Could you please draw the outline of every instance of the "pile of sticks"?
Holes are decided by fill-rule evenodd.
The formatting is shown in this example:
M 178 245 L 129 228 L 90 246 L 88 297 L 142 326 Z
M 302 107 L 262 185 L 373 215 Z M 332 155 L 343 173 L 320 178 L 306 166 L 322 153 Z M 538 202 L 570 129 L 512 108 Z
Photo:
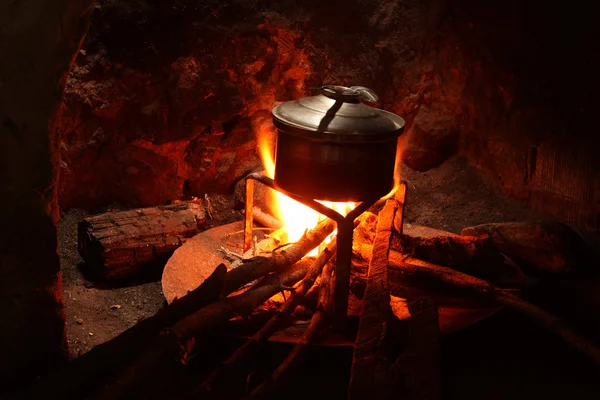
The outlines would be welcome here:
M 319 281 L 319 301 L 317 309 L 303 338 L 282 366 L 250 394 L 249 398 L 259 398 L 269 391 L 295 362 L 300 359 L 309 344 L 316 340 L 328 323 L 331 309 L 331 279 L 334 264 L 328 263 L 335 251 L 336 241 L 332 240 L 317 258 L 305 257 L 309 252 L 320 245 L 335 229 L 335 223 L 327 218 L 309 231 L 297 242 L 246 260 L 239 267 L 228 272 L 224 264 L 217 266 L 213 274 L 196 289 L 159 312 L 116 337 L 74 360 L 65 368 L 46 378 L 26 392 L 14 394 L 14 398 L 73 398 L 117 399 L 125 397 L 143 383 L 157 365 L 176 359 L 185 359 L 185 353 L 189 351 L 194 339 L 224 324 L 235 316 L 248 316 L 259 306 L 278 293 L 285 291 L 291 292 L 286 301 L 264 327 L 199 385 L 199 390 L 208 391 L 221 376 L 243 359 L 250 356 L 278 329 L 292 323 L 290 316 L 309 290 Z
M 305 356 L 308 348 L 330 330 L 333 325 L 332 310 L 335 277 L 334 258 L 337 243 L 334 238 L 316 258 L 306 257 L 310 251 L 320 246 L 337 226 L 331 219 L 325 219 L 303 236 L 300 240 L 244 260 L 238 267 L 228 272 L 224 265 L 217 266 L 213 273 L 202 285 L 149 318 L 73 361 L 64 368 L 40 381 L 27 391 L 14 394 L 13 398 L 114 399 L 125 398 L 146 382 L 154 369 L 162 363 L 186 359 L 194 344 L 194 340 L 222 326 L 235 317 L 245 317 L 280 291 L 290 293 L 268 322 L 209 374 L 199 380 L 195 393 L 201 398 L 203 393 L 218 391 L 219 385 L 228 374 L 256 354 L 275 332 L 293 323 L 293 311 L 305 301 L 310 290 L 318 292 L 318 301 L 304 335 L 285 359 L 273 372 L 247 393 L 247 399 L 265 398 Z M 497 288 L 491 283 L 451 268 L 438 265 L 390 249 L 393 238 L 401 234 L 403 200 L 389 200 L 381 214 L 372 250 L 363 255 L 371 260 L 362 316 L 355 348 L 350 397 L 360 398 L 359 393 L 370 393 L 376 398 L 389 398 L 398 394 L 391 388 L 374 392 L 370 386 L 399 376 L 392 368 L 402 369 L 401 361 L 395 361 L 388 354 L 376 355 L 395 346 L 371 340 L 374 334 L 377 338 L 390 337 L 390 318 L 396 321 L 401 319 L 397 310 L 398 299 L 391 296 L 387 287 L 387 270 L 392 269 L 434 280 L 478 294 L 488 299 L 521 312 L 552 330 L 599 364 L 600 352 L 597 346 L 576 334 L 557 318 L 520 298 L 514 290 Z M 439 394 L 434 389 L 425 398 L 438 398 Z M 362 378 L 369 375 L 367 384 Z M 370 348 L 377 342 L 376 349 Z

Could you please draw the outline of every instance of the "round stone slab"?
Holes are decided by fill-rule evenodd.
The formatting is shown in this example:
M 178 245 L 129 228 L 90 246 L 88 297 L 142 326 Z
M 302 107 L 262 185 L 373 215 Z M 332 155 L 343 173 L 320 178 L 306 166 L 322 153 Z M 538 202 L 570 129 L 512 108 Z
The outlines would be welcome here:
M 164 296 L 169 304 L 176 298 L 180 298 L 199 286 L 205 279 L 209 277 L 218 265 L 222 263 L 230 269 L 231 263 L 225 259 L 223 253 L 218 250 L 222 247 L 240 254 L 242 250 L 243 234 L 243 222 L 236 222 L 231 224 L 220 226 L 200 233 L 189 239 L 180 247 L 174 253 L 168 261 L 164 269 L 162 277 L 162 287 Z

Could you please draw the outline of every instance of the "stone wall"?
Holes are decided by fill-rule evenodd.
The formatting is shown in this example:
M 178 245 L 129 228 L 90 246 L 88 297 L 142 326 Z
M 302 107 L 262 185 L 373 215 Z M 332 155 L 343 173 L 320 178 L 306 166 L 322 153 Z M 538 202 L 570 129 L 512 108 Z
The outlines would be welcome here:
M 409 126 L 405 156 L 407 166 L 420 170 L 431 168 L 458 151 L 504 191 L 562 219 L 593 230 L 597 228 L 599 183 L 589 152 L 580 156 L 575 144 L 587 141 L 595 97 L 591 85 L 598 82 L 592 71 L 592 50 L 598 46 L 586 30 L 596 26 L 582 9 L 576 14 L 581 24 L 555 28 L 567 22 L 561 12 L 539 2 L 497 1 L 395 0 L 273 1 L 214 0 L 205 2 L 179 0 L 166 3 L 157 0 L 97 1 L 90 33 L 68 83 L 62 122 L 63 150 L 61 206 L 93 209 L 115 201 L 130 206 L 154 205 L 185 195 L 230 190 L 237 179 L 259 164 L 254 133 L 269 123 L 269 111 L 276 103 L 312 94 L 322 83 L 371 86 L 381 97 L 381 107 L 404 116 Z
M 596 132 L 595 114 L 600 104 L 600 76 L 597 71 L 600 64 L 600 28 L 594 20 L 600 11 L 599 4 L 577 0 L 566 7 L 551 7 L 541 1 L 491 1 L 483 3 L 471 0 L 463 0 L 453 5 L 452 20 L 447 23 L 448 37 L 455 37 L 451 46 L 442 47 L 437 61 L 441 65 L 461 64 L 469 70 L 461 93 L 460 128 L 460 152 L 487 177 L 506 192 L 527 202 L 534 208 L 587 230 L 600 231 L 600 161 L 596 155 L 600 140 Z M 453 74 L 445 74 L 444 80 L 453 81 Z
M 322 83 L 361 84 L 373 87 L 384 99 L 385 106 L 400 113 L 406 111 L 403 102 L 393 100 L 410 91 L 409 86 L 422 78 L 415 68 L 422 45 L 425 15 L 420 2 L 334 1 L 330 2 L 254 1 L 182 1 L 135 0 L 135 1 L 98 1 L 89 35 L 68 82 L 62 122 L 62 207 L 93 208 L 116 202 L 131 206 L 154 205 L 185 195 L 227 190 L 246 172 L 259 165 L 256 149 L 255 130 L 270 118 L 270 110 L 276 103 L 312 94 Z
M 58 219 L 57 191 L 59 154 L 54 127 L 54 123 L 68 70 L 87 30 L 91 1 L 54 0 L 36 1 L 25 0 L 17 2 L 1 2 L 0 7 L 0 131 L 0 196 L 2 203 L 0 210 L 0 388 L 2 393 L 27 386 L 34 380 L 68 360 L 62 297 L 62 284 L 57 247 L 56 223 Z

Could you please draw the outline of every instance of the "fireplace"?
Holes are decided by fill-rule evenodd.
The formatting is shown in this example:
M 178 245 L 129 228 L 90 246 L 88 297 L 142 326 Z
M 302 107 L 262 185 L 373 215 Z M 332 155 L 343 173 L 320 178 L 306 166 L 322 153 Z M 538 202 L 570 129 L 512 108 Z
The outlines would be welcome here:
M 0 55 L 11 62 L 0 67 L 0 128 L 3 134 L 3 224 L 0 297 L 7 329 L 0 333 L 3 387 L 16 394 L 49 393 L 79 397 L 93 393 L 100 397 L 170 393 L 169 379 L 178 377 L 177 397 L 193 396 L 220 363 L 238 352 L 296 291 L 309 300 L 289 313 L 298 322 L 259 341 L 279 360 L 270 364 L 255 354 L 241 357 L 251 365 L 225 377 L 209 396 L 250 394 L 263 383 L 275 381 L 274 396 L 345 398 L 353 376 L 367 376 L 378 368 L 362 369 L 354 351 L 367 315 L 390 328 L 394 338 L 380 355 L 406 378 L 402 395 L 428 387 L 428 397 L 475 398 L 483 391 L 497 393 L 497 398 L 516 398 L 534 386 L 525 381 L 523 390 L 506 383 L 521 375 L 538 384 L 543 394 L 595 398 L 600 391 L 591 375 L 590 359 L 597 362 L 598 330 L 594 309 L 599 307 L 597 267 L 600 220 L 600 184 L 594 111 L 598 106 L 598 32 L 593 5 L 572 6 L 571 13 L 538 2 L 414 0 L 304 2 L 286 1 L 96 0 L 61 0 L 32 6 L 16 1 L 0 12 Z M 352 165 L 341 156 L 302 163 L 302 154 L 319 154 L 300 148 L 298 126 L 273 119 L 272 110 L 319 95 L 335 100 L 357 98 L 404 120 L 392 141 L 356 141 L 352 151 L 370 156 Z M 277 290 L 248 316 L 232 316 L 174 352 L 168 331 L 188 315 L 258 288 L 245 284 L 225 294 L 214 288 L 237 266 L 294 250 L 325 223 L 330 230 L 311 252 L 303 252 L 286 274 L 288 284 L 263 282 L 262 289 Z M 335 322 L 320 343 L 302 337 L 323 301 L 318 287 L 332 286 Z M 165 291 L 163 273 L 192 246 L 200 246 L 183 263 L 207 265 L 182 277 L 177 293 Z M 310 344 L 309 360 L 281 380 L 275 375 L 285 356 L 299 343 Z M 158 330 L 165 341 L 123 345 L 118 338 Z M 197 291 L 192 304 L 173 301 L 205 282 L 214 292 Z M 373 294 L 375 271 L 384 272 L 387 297 Z M 324 262 L 311 283 L 298 277 L 319 259 Z M 168 379 L 148 379 L 157 364 Z M 175 366 L 160 358 L 171 351 L 179 356 Z M 135 379 L 156 383 L 146 394 Z M 385 311 L 369 314 L 376 297 Z M 307 149 L 323 143 L 323 138 L 311 137 Z M 119 348 L 147 348 L 133 356 Z M 253 278 L 276 279 L 275 270 Z M 321 117 L 314 131 L 331 123 Z M 519 356 L 527 359 L 522 370 L 516 367 Z

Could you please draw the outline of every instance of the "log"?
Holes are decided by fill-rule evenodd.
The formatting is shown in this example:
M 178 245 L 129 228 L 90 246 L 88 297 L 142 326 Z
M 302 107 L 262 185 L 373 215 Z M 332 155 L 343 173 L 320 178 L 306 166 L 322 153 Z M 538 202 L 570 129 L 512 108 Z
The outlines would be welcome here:
M 419 310 L 425 310 L 420 319 L 416 318 L 408 327 L 404 321 L 410 313 L 400 307 L 399 299 L 391 297 L 388 280 L 388 256 L 395 226 L 402 226 L 402 221 L 395 220 L 396 213 L 400 205 L 394 200 L 388 200 L 379 217 L 368 274 L 364 303 L 355 344 L 348 399 L 436 399 L 440 398 L 438 377 L 437 352 L 439 333 L 435 308 L 430 301 L 427 307 L 420 306 Z M 413 341 L 407 340 L 408 335 Z
M 412 257 L 447 266 L 460 271 L 471 274 L 476 274 L 482 278 L 495 281 L 501 277 L 505 258 L 494 246 L 490 238 L 486 236 L 479 237 L 457 236 L 440 236 L 429 238 L 417 237 L 401 234 L 395 234 L 392 239 L 391 249 Z
M 396 201 L 389 200 L 379 215 L 371 260 L 369 265 L 367 283 L 364 298 L 364 302 L 354 349 L 348 398 L 349 400 L 370 398 L 377 399 L 387 398 L 387 392 L 391 381 L 390 370 L 390 364 L 386 361 L 387 355 L 382 342 L 386 332 L 386 327 L 394 317 L 390 302 L 391 301 L 387 274 L 388 256 L 394 220 L 398 205 Z
M 412 257 L 452 268 L 478 277 L 496 282 L 504 279 L 508 283 L 527 281 L 520 269 L 512 268 L 506 263 L 506 258 L 494 244 L 493 239 L 486 235 L 476 236 L 442 235 L 427 237 L 413 236 L 406 234 L 402 234 L 395 230 L 392 237 L 391 251 L 408 255 Z M 355 232 L 355 249 L 358 253 L 367 255 L 370 253 L 375 234 L 378 217 L 372 213 L 366 212 L 360 218 L 360 223 Z M 398 217 L 396 217 L 395 228 L 399 229 Z
M 175 249 L 179 247 L 188 238 L 193 236 L 199 232 L 199 228 L 206 220 L 204 208 L 197 200 L 190 202 L 179 202 L 171 205 L 115 212 L 110 212 L 86 218 L 78 225 L 78 250 L 86 264 L 86 270 L 95 278 L 118 280 L 134 277 L 144 270 L 152 270 L 151 266 L 162 268 Z
M 279 220 L 270 214 L 255 206 L 252 210 L 253 216 L 253 220 L 258 223 L 267 228 L 279 229 L 283 228 L 284 224 Z

